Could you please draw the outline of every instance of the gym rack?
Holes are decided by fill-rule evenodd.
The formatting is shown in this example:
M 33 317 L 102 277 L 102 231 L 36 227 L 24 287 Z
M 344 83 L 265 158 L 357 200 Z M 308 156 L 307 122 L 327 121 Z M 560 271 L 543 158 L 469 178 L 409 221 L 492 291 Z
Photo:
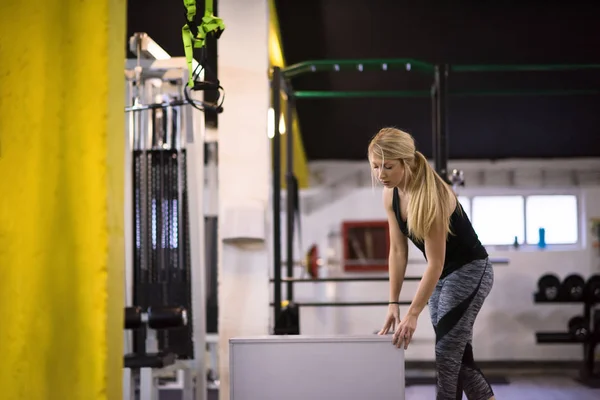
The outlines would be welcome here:
M 274 66 L 270 72 L 271 103 L 274 113 L 272 148 L 273 216 L 274 320 L 277 321 L 281 312 L 282 257 L 281 228 L 281 143 L 280 120 L 283 102 L 286 109 L 286 188 L 286 254 L 287 295 L 289 303 L 293 301 L 293 255 L 294 215 L 299 215 L 298 190 L 293 167 L 293 112 L 297 99 L 352 98 L 431 98 L 431 111 L 433 158 L 435 171 L 449 184 L 455 184 L 449 178 L 447 169 L 448 155 L 448 97 L 485 96 L 529 96 L 534 95 L 553 96 L 598 95 L 600 90 L 571 88 L 525 90 L 521 89 L 499 90 L 449 91 L 449 75 L 469 73 L 540 72 L 552 72 L 594 70 L 600 70 L 600 64 L 574 64 L 452 65 L 445 63 L 435 64 L 408 58 L 399 59 L 354 59 L 332 60 L 309 60 L 285 67 Z M 346 71 L 361 72 L 370 70 L 416 72 L 429 75 L 432 79 L 431 87 L 423 90 L 355 91 L 294 91 L 290 80 L 302 75 L 320 72 L 335 72 Z
M 536 342 L 539 344 L 581 344 L 583 347 L 583 361 L 579 376 L 576 380 L 586 386 L 593 388 L 600 388 L 600 372 L 595 372 L 595 350 L 600 341 L 600 312 L 596 311 L 592 319 L 592 312 L 595 306 L 598 302 L 585 296 L 578 300 L 570 299 L 561 286 L 557 297 L 553 300 L 549 300 L 539 291 L 534 294 L 534 303 L 539 304 L 583 304 L 583 315 L 581 316 L 585 322 L 584 330 L 588 331 L 579 337 L 575 334 L 569 331 L 565 332 L 536 332 Z
M 435 170 L 448 182 L 447 171 L 448 148 L 446 138 L 447 127 L 446 116 L 446 109 L 448 65 L 434 65 L 410 59 L 394 59 L 392 60 L 373 60 L 313 61 L 296 64 L 286 68 L 274 67 L 271 72 L 271 102 L 274 113 L 274 133 L 272 145 L 273 183 L 274 280 L 274 315 L 276 321 L 281 313 L 281 176 L 281 154 L 280 119 L 282 104 L 282 92 L 286 100 L 286 131 L 290 133 L 286 137 L 286 213 L 287 221 L 286 228 L 287 278 L 293 278 L 293 253 L 294 215 L 298 214 L 298 190 L 293 168 L 293 121 L 292 116 L 296 98 L 308 98 L 323 97 L 325 92 L 294 92 L 290 79 L 308 72 L 339 70 L 343 68 L 356 68 L 360 71 L 371 68 L 404 68 L 408 70 L 414 69 L 426 73 L 432 73 L 434 78 L 431 90 L 422 93 L 412 92 L 389 92 L 393 97 L 417 96 L 425 94 L 432 98 L 432 123 Z M 293 281 L 287 281 L 288 300 L 293 301 Z M 329 97 L 347 97 L 345 93 L 329 92 Z

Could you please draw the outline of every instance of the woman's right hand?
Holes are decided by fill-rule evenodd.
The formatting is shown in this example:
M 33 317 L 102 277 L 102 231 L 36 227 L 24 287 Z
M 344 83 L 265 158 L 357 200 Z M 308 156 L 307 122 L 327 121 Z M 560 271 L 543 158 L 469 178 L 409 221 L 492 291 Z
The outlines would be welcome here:
M 395 304 L 389 304 L 388 309 L 387 315 L 382 329 L 377 333 L 380 335 L 384 335 L 388 333 L 391 328 L 392 332 L 400 323 L 399 310 L 399 305 Z

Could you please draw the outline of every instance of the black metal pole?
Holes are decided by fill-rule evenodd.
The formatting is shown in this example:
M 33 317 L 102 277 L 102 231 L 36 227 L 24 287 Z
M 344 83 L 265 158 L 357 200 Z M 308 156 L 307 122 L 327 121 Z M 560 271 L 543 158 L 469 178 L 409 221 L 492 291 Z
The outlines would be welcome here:
M 293 254 L 293 246 L 295 206 L 296 186 L 294 171 L 293 150 L 293 134 L 292 130 L 293 124 L 293 104 L 294 100 L 292 91 L 288 89 L 287 94 L 286 121 L 286 173 L 287 207 L 286 211 L 287 221 L 286 225 L 287 235 L 286 246 L 287 244 L 287 278 L 293 278 L 294 259 Z M 294 283 L 290 280 L 287 284 L 287 298 L 289 302 L 293 302 L 293 289 Z
M 439 153 L 437 140 L 438 136 L 438 111 L 437 107 L 438 101 L 437 99 L 439 91 L 438 88 L 438 71 L 436 66 L 434 77 L 434 81 L 432 85 L 431 92 L 431 100 L 432 112 L 431 116 L 432 120 L 432 156 L 434 164 L 434 167 L 437 173 L 438 159 L 438 155 Z
M 446 64 L 442 64 L 440 72 L 440 85 L 439 108 L 439 132 L 440 172 L 447 183 L 449 181 L 448 174 L 448 160 L 449 156 L 448 145 L 448 120 L 447 116 L 448 112 L 448 82 L 449 66 Z
M 449 157 L 447 139 L 448 134 L 447 113 L 448 85 L 447 86 L 449 67 L 445 64 L 435 66 L 436 96 L 436 126 L 437 128 L 434 134 L 434 159 L 436 172 L 447 182 L 449 182 L 447 167 L 448 158 Z
M 281 145 L 279 128 L 279 124 L 281 109 L 280 93 L 281 87 L 281 71 L 279 67 L 274 67 L 271 81 L 272 99 L 272 105 L 274 112 L 274 125 L 273 129 L 274 135 L 272 140 L 273 182 L 273 232 L 274 236 L 273 241 L 274 271 L 274 324 L 276 324 L 281 311 L 281 210 Z

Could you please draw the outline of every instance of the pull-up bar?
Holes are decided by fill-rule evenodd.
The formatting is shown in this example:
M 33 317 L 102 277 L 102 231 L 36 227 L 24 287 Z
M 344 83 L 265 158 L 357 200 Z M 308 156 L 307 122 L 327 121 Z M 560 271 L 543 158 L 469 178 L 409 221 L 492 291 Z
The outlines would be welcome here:
M 545 64 L 501 65 L 494 65 L 492 64 L 488 65 L 482 64 L 480 65 L 451 65 L 451 71 L 454 72 L 547 72 L 570 71 L 600 69 L 600 64 Z
M 302 62 L 292 65 L 281 70 L 282 76 L 286 79 L 293 78 L 307 73 L 320 72 L 356 71 L 379 70 L 385 71 L 399 69 L 410 71 L 414 70 L 433 74 L 435 70 L 435 65 L 425 62 L 408 58 L 401 58 L 399 59 L 358 59 L 336 60 L 314 60 Z M 449 65 L 450 72 L 553 72 L 566 71 L 589 70 L 600 69 L 600 64 L 515 64 L 511 65 L 489 64 L 485 64 L 461 65 Z
M 307 73 L 318 72 L 361 71 L 377 70 L 381 70 L 385 71 L 402 69 L 408 71 L 416 70 L 421 72 L 434 73 L 434 65 L 424 62 L 407 58 L 400 59 L 358 59 L 336 60 L 317 60 L 298 63 L 282 69 L 281 73 L 284 79 L 290 79 Z
M 391 91 L 294 91 L 293 93 L 295 98 L 303 99 L 312 98 L 312 99 L 319 98 L 323 99 L 326 98 L 403 98 L 401 97 L 410 98 L 421 98 L 423 97 L 428 98 L 432 95 L 430 91 L 395 91 L 389 90 Z
M 431 96 L 430 91 L 366 91 L 297 91 L 293 92 L 295 98 L 304 99 L 321 99 L 344 98 L 427 98 Z M 596 95 L 600 94 L 600 90 L 567 89 L 565 90 L 507 90 L 503 91 L 499 90 L 483 91 L 457 91 L 449 92 L 447 96 L 456 97 L 487 96 L 554 96 L 577 95 Z
M 401 59 L 360 59 L 338 60 L 321 60 L 307 61 L 295 64 L 281 70 L 281 74 L 284 79 L 288 79 L 315 72 L 364 71 L 374 70 L 387 71 L 392 70 L 417 71 L 435 74 L 435 66 L 426 62 L 407 58 Z M 485 72 L 553 72 L 591 70 L 600 69 L 600 64 L 526 64 L 520 65 L 475 64 L 471 65 L 447 65 L 448 73 Z M 425 98 L 431 96 L 431 92 L 427 90 L 415 91 L 384 90 L 370 91 L 293 91 L 294 98 L 309 99 L 357 98 Z M 600 90 L 586 89 L 551 89 L 547 90 L 493 90 L 471 91 L 452 91 L 447 94 L 453 97 L 482 96 L 549 96 L 594 95 L 600 94 Z

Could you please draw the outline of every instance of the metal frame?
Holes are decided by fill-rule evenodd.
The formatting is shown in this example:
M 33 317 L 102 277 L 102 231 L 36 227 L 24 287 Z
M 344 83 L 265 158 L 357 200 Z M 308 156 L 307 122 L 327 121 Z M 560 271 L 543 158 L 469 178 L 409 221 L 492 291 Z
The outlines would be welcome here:
M 194 350 L 192 360 L 179 360 L 173 365 L 163 369 L 151 371 L 154 377 L 177 372 L 181 381 L 179 387 L 184 391 L 183 400 L 205 400 L 207 396 L 207 389 L 205 360 L 206 350 L 205 267 L 203 195 L 204 163 L 204 115 L 189 104 L 173 105 L 182 111 L 181 147 L 186 148 L 187 160 L 187 177 L 190 230 L 191 273 L 192 339 Z M 127 59 L 125 72 L 127 116 L 125 156 L 125 218 L 126 274 L 125 278 L 126 306 L 131 306 L 133 301 L 132 291 L 133 273 L 133 250 L 132 245 L 133 235 L 132 152 L 135 147 L 133 134 L 136 123 L 144 126 L 144 118 L 138 117 L 131 99 L 135 99 L 133 80 L 141 78 L 158 78 L 164 81 L 177 81 L 182 88 L 188 80 L 187 62 L 184 57 L 157 60 Z M 131 371 L 124 370 L 123 397 L 129 399 L 134 391 L 131 378 Z M 131 351 L 131 333 L 125 330 L 125 353 Z M 191 92 L 192 100 L 202 100 L 202 92 Z
M 274 316 L 276 321 L 281 312 L 281 270 L 282 266 L 281 235 L 281 139 L 279 127 L 281 111 L 281 97 L 283 92 L 287 99 L 286 133 L 286 141 L 286 274 L 288 279 L 293 278 L 293 253 L 294 213 L 297 207 L 294 190 L 295 186 L 295 177 L 293 167 L 293 114 L 296 98 L 312 98 L 371 97 L 387 96 L 392 97 L 415 97 L 432 96 L 432 126 L 435 169 L 447 182 L 447 129 L 446 112 L 447 82 L 448 72 L 445 66 L 441 67 L 410 59 L 395 59 L 393 60 L 355 60 L 319 61 L 296 64 L 284 69 L 275 66 L 272 71 L 271 84 L 271 100 L 274 113 L 274 128 L 272 160 L 273 166 L 273 218 L 274 246 L 273 250 L 274 264 Z M 400 68 L 407 71 L 414 69 L 419 72 L 430 73 L 433 79 L 431 91 L 358 92 L 293 92 L 289 79 L 305 73 L 331 70 L 332 67 L 335 72 L 350 68 L 361 71 L 375 68 L 385 70 Z M 293 281 L 287 280 L 287 293 L 288 301 L 293 301 Z
M 206 364 L 206 309 L 205 280 L 206 276 L 204 228 L 204 196 L 202 195 L 204 186 L 204 171 L 205 167 L 204 158 L 204 115 L 189 105 L 185 107 L 185 117 L 188 123 L 186 131 L 187 161 L 188 196 L 191 246 L 191 278 L 193 341 L 194 348 L 193 373 L 186 376 L 188 380 L 185 384 L 184 398 L 199 400 L 205 400 L 207 396 Z M 203 96 L 201 92 L 192 92 L 191 99 L 200 100 Z M 191 390 L 192 381 L 195 385 L 195 396 L 186 390 Z M 188 73 L 186 68 L 183 77 Z M 185 58 L 181 58 L 182 63 Z
M 274 272 L 275 285 L 274 290 L 274 324 L 275 324 L 281 312 L 281 209 L 281 138 L 279 129 L 281 108 L 281 97 L 282 79 L 281 70 L 278 66 L 273 69 L 271 84 L 271 101 L 274 112 L 274 135 L 272 141 L 272 167 L 273 171 L 272 175 L 273 191 L 273 231 L 274 235 L 273 242 Z M 292 196 L 288 195 L 287 202 L 292 201 Z M 292 132 L 288 132 L 288 136 L 292 136 Z M 289 194 L 290 188 L 287 189 Z M 290 257 L 290 260 L 294 259 Z
M 400 59 L 370 59 L 316 60 L 303 62 L 283 68 L 273 66 L 271 80 L 271 94 L 274 113 L 274 130 L 272 158 L 273 166 L 273 220 L 274 246 L 273 250 L 274 278 L 274 316 L 276 322 L 281 312 L 281 266 L 281 143 L 279 125 L 281 110 L 281 98 L 282 92 L 287 98 L 287 102 L 286 173 L 286 215 L 287 219 L 286 240 L 287 287 L 288 301 L 293 301 L 293 244 L 294 212 L 296 208 L 292 182 L 294 177 L 293 164 L 293 115 L 290 111 L 297 99 L 350 98 L 417 98 L 430 97 L 432 113 L 433 158 L 435 171 L 449 184 L 456 185 L 458 176 L 452 176 L 452 182 L 447 172 L 448 152 L 448 97 L 453 96 L 463 97 L 470 96 L 587 95 L 599 95 L 600 90 L 581 90 L 577 89 L 528 91 L 524 90 L 464 91 L 449 91 L 448 79 L 451 73 L 520 72 L 553 72 L 583 70 L 600 70 L 600 64 L 570 64 L 482 65 L 462 65 L 434 64 L 407 58 Z M 425 73 L 432 77 L 431 90 L 413 91 L 392 90 L 388 91 L 293 91 L 290 80 L 309 73 L 349 71 L 361 72 L 368 70 L 388 71 L 392 70 Z

